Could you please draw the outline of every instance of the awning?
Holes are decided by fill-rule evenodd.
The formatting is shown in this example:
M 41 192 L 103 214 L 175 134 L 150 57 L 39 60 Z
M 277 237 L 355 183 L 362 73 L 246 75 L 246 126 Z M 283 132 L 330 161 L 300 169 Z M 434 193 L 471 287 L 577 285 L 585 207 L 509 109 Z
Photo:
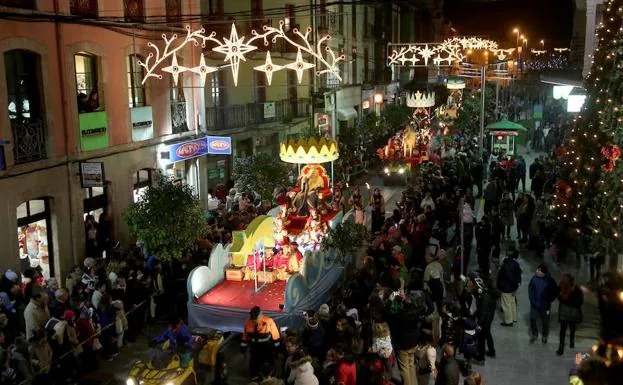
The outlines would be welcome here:
M 352 107 L 348 108 L 343 108 L 337 109 L 337 116 L 338 120 L 345 121 L 357 118 L 358 115 L 356 110 Z

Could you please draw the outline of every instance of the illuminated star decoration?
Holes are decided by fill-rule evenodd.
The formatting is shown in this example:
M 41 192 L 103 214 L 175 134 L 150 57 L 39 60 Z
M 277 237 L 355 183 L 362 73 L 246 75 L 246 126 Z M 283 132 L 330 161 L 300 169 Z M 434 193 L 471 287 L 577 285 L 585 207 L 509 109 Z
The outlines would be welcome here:
M 239 68 L 240 60 L 246 61 L 245 54 L 258 48 L 257 47 L 244 43 L 244 36 L 239 38 L 234 24 L 232 24 L 231 31 L 229 39 L 224 37 L 222 44 L 214 48 L 212 50 L 226 55 L 225 56 L 224 61 L 229 61 L 231 65 L 234 85 L 237 86 Z
M 265 74 L 267 79 L 268 85 L 271 85 L 272 78 L 273 72 L 281 70 L 284 66 L 273 64 L 270 55 L 270 51 L 267 51 L 266 56 L 265 64 L 258 66 L 254 67 L 254 71 L 255 70 L 266 73 Z
M 205 86 L 206 76 L 209 72 L 210 73 L 218 71 L 217 67 L 206 66 L 205 59 L 204 55 L 200 55 L 201 57 L 199 66 L 188 69 L 194 73 L 199 74 L 201 79 L 201 87 Z
M 425 65 L 428 66 L 428 60 L 435 54 L 435 50 L 429 48 L 428 44 L 426 44 L 425 47 L 426 48 L 420 49 L 420 54 L 424 60 Z
M 294 70 L 297 72 L 298 83 L 300 84 L 302 82 L 303 72 L 308 69 L 314 67 L 314 64 L 305 62 L 303 61 L 302 56 L 301 50 L 299 48 L 295 61 L 284 66 L 286 68 Z
M 179 74 L 184 72 L 188 70 L 188 68 L 181 66 L 178 65 L 177 59 L 176 55 L 173 55 L 173 58 L 170 66 L 169 66 L 162 68 L 162 71 L 171 73 L 174 80 L 174 84 L 177 85 L 178 81 L 178 78 Z

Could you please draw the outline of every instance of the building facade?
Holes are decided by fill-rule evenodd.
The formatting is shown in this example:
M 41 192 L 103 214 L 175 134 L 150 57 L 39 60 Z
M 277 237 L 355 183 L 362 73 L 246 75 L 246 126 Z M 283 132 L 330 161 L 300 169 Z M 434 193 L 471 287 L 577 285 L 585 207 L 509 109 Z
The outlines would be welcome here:
M 126 207 L 138 198 L 141 190 L 151 183 L 153 171 L 163 165 L 159 157 L 168 144 L 189 140 L 205 128 L 204 94 L 194 77 L 183 77 L 176 88 L 168 80 L 141 82 L 144 71 L 138 64 L 148 53 L 147 41 L 160 41 L 162 32 L 174 32 L 179 27 L 168 22 L 199 13 L 199 1 L 155 1 L 129 0 L 2 0 L 0 4 L 0 77 L 0 177 L 0 216 L 3 224 L 0 228 L 0 268 L 21 271 L 28 266 L 41 266 L 45 276 L 64 277 L 72 265 L 83 259 L 88 238 L 94 234 L 86 230 L 85 221 L 90 214 L 97 221 L 103 212 L 111 223 L 111 238 L 127 243 L 129 239 L 122 216 Z M 206 196 L 207 158 L 188 162 L 169 171 L 194 186 L 201 196 Z M 189 49 L 179 51 L 179 59 L 187 63 L 199 62 L 199 53 Z

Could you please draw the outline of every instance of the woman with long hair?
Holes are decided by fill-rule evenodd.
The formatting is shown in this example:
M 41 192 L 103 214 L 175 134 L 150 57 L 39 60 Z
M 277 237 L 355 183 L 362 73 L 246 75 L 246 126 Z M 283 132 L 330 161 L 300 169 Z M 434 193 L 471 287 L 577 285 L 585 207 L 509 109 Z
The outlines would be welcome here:
M 564 352 L 565 341 L 567 326 L 569 329 L 570 335 L 569 346 L 572 350 L 574 347 L 574 343 L 576 327 L 582 320 L 582 306 L 584 298 L 582 291 L 579 287 L 575 285 L 574 277 L 569 274 L 565 274 L 560 278 L 559 290 L 560 290 L 558 298 L 559 302 L 559 309 L 558 309 L 560 328 L 560 338 L 559 347 L 555 354 L 562 355 Z

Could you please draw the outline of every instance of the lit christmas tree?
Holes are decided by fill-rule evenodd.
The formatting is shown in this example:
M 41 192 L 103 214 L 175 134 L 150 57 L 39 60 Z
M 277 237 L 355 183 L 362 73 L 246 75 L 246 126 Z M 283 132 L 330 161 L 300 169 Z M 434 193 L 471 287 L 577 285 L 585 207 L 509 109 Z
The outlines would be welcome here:
M 621 154 L 620 147 L 623 137 L 623 0 L 611 0 L 604 3 L 603 22 L 598 26 L 596 35 L 597 47 L 594 52 L 592 68 L 585 82 L 587 95 L 583 109 L 576 121 L 566 148 L 560 149 L 558 154 L 562 160 L 560 176 L 556 186 L 555 201 L 555 219 L 560 223 L 568 223 L 573 233 L 579 240 L 584 251 L 600 251 L 613 254 L 622 246 L 623 234 L 623 165 L 617 160 Z
M 594 53 L 591 71 L 585 82 L 587 97 L 582 111 L 576 122 L 567 146 L 558 153 L 562 162 L 555 197 L 555 219 L 560 223 L 566 223 L 578 238 L 586 252 L 602 251 L 615 256 L 620 252 L 623 238 L 623 165 L 618 160 L 621 154 L 620 147 L 623 141 L 623 0 L 611 0 L 604 3 L 602 23 L 598 27 L 596 36 L 597 46 Z M 623 272 L 606 274 L 600 281 L 598 295 L 601 320 L 600 341 L 589 355 L 578 354 L 571 374 L 570 383 L 575 385 L 612 384 L 621 384 L 623 379 Z

